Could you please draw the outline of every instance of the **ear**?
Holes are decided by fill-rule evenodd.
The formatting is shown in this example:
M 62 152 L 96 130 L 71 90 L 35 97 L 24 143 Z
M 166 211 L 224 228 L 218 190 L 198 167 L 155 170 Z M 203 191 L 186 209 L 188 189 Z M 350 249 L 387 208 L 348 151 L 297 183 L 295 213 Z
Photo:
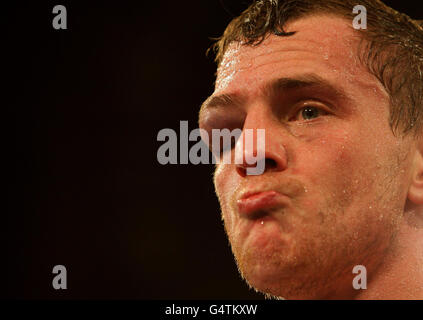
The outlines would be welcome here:
M 423 205 L 423 144 L 420 140 L 416 148 L 412 166 L 411 179 L 410 186 L 408 192 L 408 199 L 416 205 Z

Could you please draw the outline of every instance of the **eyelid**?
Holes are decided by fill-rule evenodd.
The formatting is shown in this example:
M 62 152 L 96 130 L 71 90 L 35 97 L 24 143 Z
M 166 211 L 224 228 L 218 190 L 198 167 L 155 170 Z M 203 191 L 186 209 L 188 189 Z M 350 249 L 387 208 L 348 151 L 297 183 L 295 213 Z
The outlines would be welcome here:
M 309 99 L 307 100 L 303 100 L 295 105 L 293 109 L 294 111 L 292 115 L 289 119 L 291 119 L 296 118 L 296 117 L 300 111 L 304 109 L 304 108 L 311 107 L 315 108 L 324 113 L 323 115 L 331 114 L 330 108 L 328 107 L 326 103 L 323 102 L 316 99 Z M 304 121 L 313 121 L 313 119 L 309 120 L 301 120 Z M 294 121 L 298 121 L 300 120 L 296 120 Z

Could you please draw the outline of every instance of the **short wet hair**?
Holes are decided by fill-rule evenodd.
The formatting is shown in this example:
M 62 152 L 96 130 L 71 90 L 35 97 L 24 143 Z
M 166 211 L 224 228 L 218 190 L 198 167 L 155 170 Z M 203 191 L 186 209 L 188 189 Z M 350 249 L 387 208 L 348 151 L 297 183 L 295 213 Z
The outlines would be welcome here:
M 215 62 L 219 65 L 229 45 L 233 42 L 240 42 L 244 45 L 258 45 L 269 35 L 286 36 L 295 35 L 295 31 L 285 33 L 284 28 L 287 22 L 315 14 L 329 14 L 342 17 L 351 22 L 351 29 L 354 17 L 353 8 L 357 5 L 365 6 L 367 13 L 367 29 L 355 30 L 361 38 L 357 53 L 360 60 L 367 68 L 369 72 L 378 78 L 390 96 L 390 117 L 389 122 L 394 135 L 398 132 L 404 135 L 411 133 L 422 136 L 423 119 L 423 20 L 418 21 L 387 6 L 378 0 L 362 0 L 358 1 L 344 0 L 256 0 L 244 11 L 230 22 L 223 34 L 211 48 L 216 54 Z

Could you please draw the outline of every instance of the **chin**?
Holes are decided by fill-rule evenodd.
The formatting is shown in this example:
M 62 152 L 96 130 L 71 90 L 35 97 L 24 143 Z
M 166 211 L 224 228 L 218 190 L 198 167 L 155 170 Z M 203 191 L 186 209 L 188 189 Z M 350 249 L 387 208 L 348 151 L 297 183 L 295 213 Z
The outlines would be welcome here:
M 261 258 L 257 256 L 253 259 L 245 259 L 245 257 L 241 263 L 238 263 L 238 268 L 242 277 L 250 287 L 259 292 L 277 297 L 284 298 L 292 285 L 292 281 L 296 276 L 291 267 L 288 267 L 288 263 L 281 261 L 276 261 L 271 258 Z
M 295 259 L 289 260 L 280 259 L 276 261 L 276 257 L 264 259 L 256 259 L 244 260 L 237 265 L 242 277 L 250 287 L 259 292 L 264 294 L 266 298 L 279 299 L 318 299 L 325 296 L 329 289 L 328 277 L 324 279 L 316 276 L 316 271 L 313 267 L 305 263 L 301 263 Z
M 255 290 L 264 294 L 268 294 L 274 296 L 282 297 L 285 290 L 288 284 L 281 280 L 279 275 L 280 271 L 274 270 L 269 270 L 269 268 L 258 268 L 254 270 L 240 270 L 241 275 L 248 285 Z
M 319 299 L 325 290 L 326 289 L 317 287 L 311 288 L 307 282 L 299 278 L 292 278 L 288 279 L 284 277 L 278 278 L 278 274 L 273 277 L 258 275 L 250 275 L 243 275 L 244 279 L 249 286 L 257 292 L 264 294 L 266 298 L 271 299 L 305 300 L 312 299 Z

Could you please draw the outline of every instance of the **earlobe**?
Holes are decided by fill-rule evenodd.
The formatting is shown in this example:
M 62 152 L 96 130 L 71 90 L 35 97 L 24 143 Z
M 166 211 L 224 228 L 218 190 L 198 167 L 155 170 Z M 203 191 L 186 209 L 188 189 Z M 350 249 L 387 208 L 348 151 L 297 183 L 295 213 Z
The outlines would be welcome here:
M 413 163 L 413 168 L 410 185 L 408 193 L 408 199 L 417 205 L 423 205 L 423 162 L 422 149 L 416 151 Z

